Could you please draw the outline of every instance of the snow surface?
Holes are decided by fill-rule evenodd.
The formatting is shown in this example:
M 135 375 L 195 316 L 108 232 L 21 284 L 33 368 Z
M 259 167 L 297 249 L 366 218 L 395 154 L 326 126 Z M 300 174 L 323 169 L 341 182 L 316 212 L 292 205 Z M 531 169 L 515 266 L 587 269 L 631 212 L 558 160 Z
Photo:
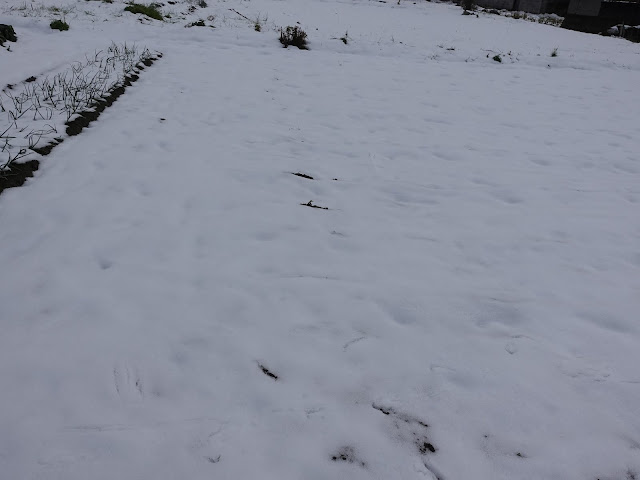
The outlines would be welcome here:
M 209 1 L 209 7 L 182 16 L 187 4 L 165 5 L 175 23 L 142 22 L 119 2 L 44 3 L 68 6 L 69 32 L 50 31 L 51 13 L 19 10 L 30 2 L 0 0 L 0 23 L 13 23 L 20 40 L 0 52 L 0 85 L 52 72 L 114 41 L 136 42 L 165 54 L 92 127 L 53 150 L 29 184 L 1 193 L 0 205 L 0 478 L 5 479 L 472 479 L 629 479 L 640 477 L 640 121 L 640 51 L 635 44 L 497 16 L 465 16 L 451 4 L 330 0 Z M 280 48 L 276 28 L 299 22 L 309 34 L 311 51 Z M 185 28 L 184 24 L 211 15 L 215 28 Z M 250 18 L 267 17 L 261 33 L 230 8 Z M 304 207 L 309 200 L 329 211 Z

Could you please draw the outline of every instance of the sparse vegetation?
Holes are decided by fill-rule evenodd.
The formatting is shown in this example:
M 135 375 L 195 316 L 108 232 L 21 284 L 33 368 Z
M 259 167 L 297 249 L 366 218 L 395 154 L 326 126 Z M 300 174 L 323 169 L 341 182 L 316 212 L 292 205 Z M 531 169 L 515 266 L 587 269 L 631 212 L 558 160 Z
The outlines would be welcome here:
M 75 7 L 74 7 L 70 5 L 68 6 L 61 7 L 51 6 L 52 7 L 47 7 L 47 9 L 50 13 L 57 14 L 61 14 L 63 17 L 75 11 Z
M 134 3 L 124 8 L 124 10 L 135 14 L 140 14 L 144 15 L 153 19 L 162 21 L 163 17 L 156 4 L 151 4 L 147 5 Z
M 552 51 L 550 55 L 552 57 L 557 57 L 558 55 L 558 47 L 555 47 Z
M 308 50 L 307 41 L 307 33 L 298 26 L 293 27 L 289 26 L 285 29 L 280 28 L 280 43 L 286 48 L 289 46 L 294 46 L 302 50 Z
M 9 85 L 0 91 L 0 111 L 8 116 L 10 123 L 0 131 L 0 178 L 4 177 L 18 161 L 30 155 L 32 151 L 40 152 L 48 147 L 41 147 L 43 143 L 58 135 L 59 124 L 63 122 L 69 123 L 82 112 L 100 102 L 111 89 L 123 83 L 141 62 L 146 65 L 151 55 L 145 48 L 141 53 L 136 46 L 112 44 L 105 52 L 100 51 L 87 58 L 85 62 L 77 62 L 67 71 L 61 72 L 52 78 L 46 77 L 40 80 L 34 77 L 30 77 L 24 81 L 22 91 L 16 91 L 14 85 Z
M 556 26 L 561 26 L 564 18 L 554 14 L 546 14 L 544 15 L 539 16 L 537 22 L 541 24 L 551 25 Z
M 5 41 L 16 42 L 17 38 L 15 31 L 11 25 L 0 24 L 0 46 L 2 46 Z
M 268 17 L 266 16 L 263 18 L 259 13 L 253 22 L 254 29 L 257 33 L 262 31 L 264 26 L 268 20 Z
M 473 11 L 477 8 L 475 4 L 474 0 L 462 0 L 461 5 L 464 11 L 464 12 Z
M 504 16 L 516 19 L 520 19 L 532 22 L 537 23 L 556 26 L 561 26 L 564 18 L 554 14 L 543 14 L 537 15 L 519 11 L 515 11 L 513 12 L 504 12 L 502 13 Z M 493 13 L 495 11 L 486 11 L 489 13 Z M 499 15 L 501 13 L 496 11 Z
M 186 28 L 195 27 L 202 27 L 206 26 L 204 20 L 200 19 L 197 21 L 195 21 L 190 23 L 185 26 Z
M 348 39 L 349 39 L 348 35 L 348 31 L 346 31 L 343 37 L 340 38 L 340 39 L 346 46 L 348 43 Z
M 59 20 L 55 20 L 50 23 L 50 28 L 55 30 L 64 31 L 68 31 L 70 27 L 68 23 L 67 23 L 63 20 L 57 19 Z

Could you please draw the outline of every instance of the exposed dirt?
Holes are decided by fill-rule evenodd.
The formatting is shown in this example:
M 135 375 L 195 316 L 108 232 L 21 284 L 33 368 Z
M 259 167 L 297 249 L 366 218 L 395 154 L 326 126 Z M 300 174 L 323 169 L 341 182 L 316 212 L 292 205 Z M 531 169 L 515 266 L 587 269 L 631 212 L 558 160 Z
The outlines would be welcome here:
M 39 167 L 39 160 L 31 160 L 26 162 L 13 164 L 0 175 L 0 193 L 2 193 L 5 189 L 15 187 L 21 186 L 26 182 L 27 178 L 33 177 L 33 172 L 37 171 Z

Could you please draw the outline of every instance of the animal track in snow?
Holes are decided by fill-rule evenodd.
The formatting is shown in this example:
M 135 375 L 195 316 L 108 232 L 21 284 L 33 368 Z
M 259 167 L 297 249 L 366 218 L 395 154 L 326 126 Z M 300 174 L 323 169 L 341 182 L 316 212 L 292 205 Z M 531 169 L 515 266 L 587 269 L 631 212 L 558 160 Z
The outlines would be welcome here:
M 431 453 L 435 453 L 437 449 L 430 440 L 427 435 L 428 424 L 417 417 L 407 414 L 399 412 L 391 407 L 381 405 L 374 403 L 373 408 L 379 411 L 393 420 L 394 427 L 398 430 L 399 437 L 403 441 L 410 442 L 416 447 L 419 454 L 423 456 Z
M 345 462 L 358 465 L 366 469 L 366 463 L 358 458 L 353 447 L 349 446 L 344 446 L 339 449 L 336 453 L 331 456 L 331 460 L 335 462 Z
M 374 403 L 373 408 L 394 419 L 394 425 L 400 432 L 402 439 L 410 439 L 418 449 L 419 453 L 423 455 L 428 452 L 435 453 L 436 449 L 426 435 L 428 424 L 414 416 L 397 412 L 393 408 L 381 406 Z
M 360 336 L 347 342 L 343 345 L 343 351 L 347 351 L 348 348 L 352 345 L 366 339 L 368 337 L 364 336 Z
M 125 365 L 123 366 L 115 366 L 113 370 L 114 386 L 119 397 L 125 401 L 141 401 L 144 397 L 144 388 L 143 381 L 137 369 Z

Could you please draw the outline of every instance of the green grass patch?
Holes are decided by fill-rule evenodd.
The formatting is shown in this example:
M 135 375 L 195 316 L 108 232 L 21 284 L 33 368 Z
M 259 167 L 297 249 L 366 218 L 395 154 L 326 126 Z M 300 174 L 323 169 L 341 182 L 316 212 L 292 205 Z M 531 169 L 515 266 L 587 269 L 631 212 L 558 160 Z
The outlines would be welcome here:
M 136 14 L 142 14 L 154 19 L 162 21 L 163 17 L 161 13 L 156 6 L 152 5 L 148 5 L 132 3 L 123 10 Z
M 53 29 L 61 31 L 66 31 L 70 28 L 69 24 L 62 20 L 55 20 L 50 23 L 50 28 Z

